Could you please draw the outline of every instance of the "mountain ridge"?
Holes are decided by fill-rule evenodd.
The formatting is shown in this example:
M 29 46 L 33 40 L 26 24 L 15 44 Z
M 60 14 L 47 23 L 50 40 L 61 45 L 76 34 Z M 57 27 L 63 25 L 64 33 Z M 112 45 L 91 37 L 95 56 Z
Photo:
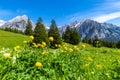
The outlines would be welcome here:
M 97 35 L 99 39 L 108 41 L 112 42 L 116 42 L 120 40 L 120 34 L 119 30 L 120 32 L 120 27 L 112 24 L 106 23 L 100 23 L 96 21 L 88 19 L 86 19 L 82 21 L 77 21 L 79 22 L 76 21 L 71 24 L 67 24 L 72 28 L 76 27 L 81 37 L 81 41 L 82 40 L 86 37 L 92 39 Z M 61 33 L 64 32 L 67 26 L 68 25 L 65 25 L 61 27 L 60 30 Z
M 78 31 L 81 37 L 81 41 L 82 40 L 86 37 L 92 39 L 97 35 L 99 39 L 103 40 L 112 41 L 110 42 L 115 42 L 120 40 L 120 27 L 112 24 L 106 23 L 100 23 L 96 21 L 88 19 L 85 19 L 81 21 L 75 21 L 67 25 L 64 25 L 60 27 L 59 28 L 60 33 L 62 34 L 65 30 L 68 25 L 72 28 L 75 28 L 73 27 L 77 28 Z M 26 27 L 27 23 L 28 17 L 27 15 L 21 15 L 23 16 L 18 16 L 10 20 L 6 21 L 0 20 L 0 27 L 3 28 L 7 27 L 16 28 L 19 30 L 20 30 L 24 31 Z M 35 26 L 35 23 L 31 20 L 30 20 L 32 24 L 34 30 Z M 48 26 L 44 24 L 47 31 L 49 30 L 49 26 Z
M 24 31 L 26 27 L 28 19 L 28 16 L 27 15 L 23 15 L 21 16 L 17 16 L 14 18 L 5 22 L 4 24 L 0 26 L 2 28 L 8 27 L 13 28 L 17 28 L 19 30 Z M 30 20 L 33 28 L 34 30 L 35 25 L 32 20 Z
M 26 27 L 28 19 L 29 19 L 27 15 L 23 15 L 21 16 L 17 16 L 10 20 L 6 21 L 0 20 L 0 27 L 3 28 L 7 27 L 16 28 L 19 30 L 24 31 Z M 36 25 L 31 19 L 30 19 L 32 26 L 33 31 Z M 49 29 L 49 25 L 48 27 L 45 23 L 44 25 L 47 31 Z

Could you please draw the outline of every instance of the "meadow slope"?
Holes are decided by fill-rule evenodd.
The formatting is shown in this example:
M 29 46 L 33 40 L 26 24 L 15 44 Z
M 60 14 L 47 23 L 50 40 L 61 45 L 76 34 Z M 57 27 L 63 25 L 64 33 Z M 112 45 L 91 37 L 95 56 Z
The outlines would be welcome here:
M 42 48 L 36 48 L 38 47 L 37 44 L 33 43 L 33 46 L 31 47 L 26 44 L 26 42 L 23 43 L 23 41 L 28 41 L 32 42 L 33 41 L 29 39 L 29 36 L 22 35 L 9 32 L 3 31 L 0 30 L 0 80 L 22 80 L 20 79 L 27 80 L 119 80 L 120 78 L 120 49 L 102 47 L 100 48 L 96 48 L 84 43 L 80 43 L 80 44 L 75 46 L 70 44 L 64 43 L 63 42 L 61 46 L 58 46 L 61 48 L 56 49 L 52 49 L 44 47 Z
M 23 46 L 23 41 L 25 40 L 29 40 L 29 37 L 24 35 L 10 32 L 0 30 L 0 46 L 7 48 L 12 48 L 18 45 Z
M 103 47 L 99 48 L 95 48 L 87 44 L 81 43 L 79 45 L 75 46 L 69 44 L 63 43 L 59 49 L 39 48 L 35 47 L 37 46 L 29 47 L 28 45 L 24 44 L 26 46 L 17 46 L 13 49 L 3 48 L 0 49 L 0 79 L 3 80 L 22 80 L 20 79 L 27 80 L 119 80 L 120 78 L 120 50 L 118 49 L 107 48 Z

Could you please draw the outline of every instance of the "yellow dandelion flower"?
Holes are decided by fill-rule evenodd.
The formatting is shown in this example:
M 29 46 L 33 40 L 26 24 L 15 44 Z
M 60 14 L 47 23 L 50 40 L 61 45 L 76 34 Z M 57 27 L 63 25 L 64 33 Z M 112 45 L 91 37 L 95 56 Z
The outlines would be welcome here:
M 90 57 L 88 57 L 87 59 L 88 61 L 92 61 L 94 60 Z
M 74 46 L 74 48 L 77 48 L 77 46 Z
M 40 47 L 44 48 L 44 46 L 42 44 Z
M 37 67 L 41 67 L 42 65 L 42 63 L 38 62 L 36 62 L 35 65 Z
M 82 48 L 85 48 L 86 46 L 87 45 L 82 45 Z
M 46 42 L 42 42 L 43 47 L 46 47 Z
M 14 49 L 15 51 L 21 48 L 19 47 L 21 46 L 18 46 L 14 47 Z
M 85 67 L 89 67 L 89 64 L 85 64 Z
M 74 46 L 75 51 L 76 50 L 78 50 L 80 49 L 76 46 Z
M 67 49 L 71 52 L 73 52 L 73 49 L 71 48 Z
M 51 37 L 49 37 L 49 41 L 54 41 L 54 39 L 51 35 Z
M 2 55 L 6 58 L 10 58 L 11 54 L 10 56 L 10 53 L 6 53 Z
M 33 43 L 33 46 L 36 48 L 39 46 L 35 43 Z
M 57 44 L 55 44 L 55 47 L 57 47 Z
M 20 49 L 20 46 L 16 46 L 17 49 Z
M 34 38 L 34 36 L 30 36 L 30 39 L 33 40 Z

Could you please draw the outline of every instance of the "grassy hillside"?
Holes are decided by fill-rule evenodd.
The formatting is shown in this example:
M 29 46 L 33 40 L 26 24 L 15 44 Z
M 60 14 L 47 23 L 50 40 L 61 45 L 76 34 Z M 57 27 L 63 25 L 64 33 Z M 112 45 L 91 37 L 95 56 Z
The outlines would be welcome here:
M 5 31 L 0 30 L 0 45 L 1 47 L 12 48 L 16 46 L 17 45 L 23 46 L 21 45 L 23 45 L 23 41 L 26 40 L 28 40 L 30 38 L 27 36 L 15 33 L 13 33 Z
M 11 49 L 1 49 L 0 52 L 0 80 L 24 80 L 119 80 L 120 78 L 120 50 L 118 49 L 107 48 L 103 47 L 99 48 L 95 48 L 87 44 L 81 43 L 77 46 L 74 46 L 69 44 L 63 43 L 59 49 L 40 48 L 40 49 L 30 47 L 26 45 L 26 46 L 19 48 L 18 49 L 14 51 Z

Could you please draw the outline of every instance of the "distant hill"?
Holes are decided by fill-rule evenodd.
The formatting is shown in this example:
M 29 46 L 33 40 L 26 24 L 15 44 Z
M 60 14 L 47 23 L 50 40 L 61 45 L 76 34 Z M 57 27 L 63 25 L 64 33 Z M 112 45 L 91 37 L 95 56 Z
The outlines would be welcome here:
M 0 47 L 11 48 L 12 48 L 18 45 L 21 46 L 25 45 L 23 43 L 24 40 L 29 40 L 29 37 L 21 34 L 18 34 L 5 31 L 0 30 Z

